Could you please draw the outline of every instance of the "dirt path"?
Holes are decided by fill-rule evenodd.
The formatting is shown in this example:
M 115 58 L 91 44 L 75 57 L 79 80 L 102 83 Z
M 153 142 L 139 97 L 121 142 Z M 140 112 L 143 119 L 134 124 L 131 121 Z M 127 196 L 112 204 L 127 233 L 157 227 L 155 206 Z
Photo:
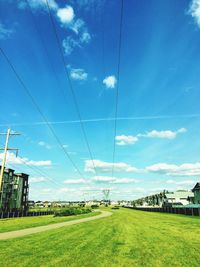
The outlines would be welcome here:
M 112 213 L 107 211 L 101 211 L 101 214 L 96 216 L 86 218 L 78 219 L 77 220 L 64 222 L 58 223 L 42 226 L 30 228 L 19 230 L 9 232 L 1 233 L 0 234 L 0 240 L 4 240 L 13 238 L 22 237 L 24 236 L 42 232 L 47 231 L 52 229 L 56 229 L 61 227 L 73 225 L 81 223 L 95 220 L 106 217 L 107 217 L 113 214 Z

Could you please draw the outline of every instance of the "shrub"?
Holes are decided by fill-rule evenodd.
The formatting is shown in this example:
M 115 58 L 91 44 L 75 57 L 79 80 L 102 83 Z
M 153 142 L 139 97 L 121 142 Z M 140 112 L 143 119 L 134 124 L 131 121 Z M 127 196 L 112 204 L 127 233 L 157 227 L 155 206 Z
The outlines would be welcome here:
M 115 206 L 113 207 L 111 208 L 113 209 L 119 209 L 119 206 Z
M 95 204 L 90 206 L 92 207 L 90 208 L 94 209 L 99 208 L 99 205 Z
M 68 207 L 70 208 L 61 209 L 60 211 L 56 211 L 54 215 L 55 216 L 69 216 L 83 214 L 90 213 L 91 211 L 92 210 L 88 208 L 86 209 L 87 208 L 73 207 Z

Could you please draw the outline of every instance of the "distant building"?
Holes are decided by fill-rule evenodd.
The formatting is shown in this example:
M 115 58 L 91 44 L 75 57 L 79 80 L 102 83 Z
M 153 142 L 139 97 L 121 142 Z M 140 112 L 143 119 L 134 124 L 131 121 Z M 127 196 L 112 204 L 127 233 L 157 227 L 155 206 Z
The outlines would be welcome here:
M 5 169 L 2 182 L 2 187 L 0 193 L 0 210 L 4 211 L 27 210 L 28 208 L 28 191 L 29 193 L 28 179 L 29 175 L 22 173 L 19 174 L 15 174 L 13 169 Z M 0 168 L 1 170 L 1 165 Z
M 192 199 L 194 198 L 194 193 L 191 191 L 181 190 L 173 192 L 169 192 L 164 190 L 164 191 L 154 195 L 147 196 L 143 198 L 138 199 L 133 201 L 132 204 L 134 206 L 155 206 L 160 207 L 170 205 L 177 205 L 175 204 L 183 205 L 187 205 L 191 203 L 192 203 Z M 199 192 L 199 202 L 200 200 L 200 190 Z
M 192 191 L 194 194 L 194 204 L 200 204 L 200 182 L 198 182 L 194 187 L 192 190 Z
M 40 201 L 36 201 L 35 203 L 35 207 L 42 208 L 44 208 L 45 207 L 44 202 L 39 200 Z
M 34 208 L 35 205 L 35 201 L 33 200 L 29 200 L 28 203 L 28 207 L 30 208 Z
M 191 199 L 194 195 L 194 193 L 190 191 L 189 191 L 179 190 L 181 191 L 177 191 L 172 193 L 166 193 L 165 196 L 166 197 L 164 201 L 166 203 L 171 203 L 173 204 L 178 203 L 184 205 L 190 204 L 189 203 L 189 199 Z

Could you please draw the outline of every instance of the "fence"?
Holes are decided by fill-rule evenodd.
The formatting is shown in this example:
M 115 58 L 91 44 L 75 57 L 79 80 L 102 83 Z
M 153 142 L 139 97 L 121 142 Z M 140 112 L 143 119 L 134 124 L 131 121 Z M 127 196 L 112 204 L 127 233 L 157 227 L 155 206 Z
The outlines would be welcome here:
M 158 212 L 169 213 L 180 214 L 194 216 L 200 216 L 200 208 L 196 207 L 163 207 L 124 207 L 127 208 L 134 209 L 143 211 L 152 212 Z
M 21 217 L 37 216 L 50 215 L 54 214 L 54 211 L 43 211 L 31 212 L 27 212 L 29 211 L 25 212 L 16 211 L 14 212 L 0 212 L 0 219 L 10 218 Z

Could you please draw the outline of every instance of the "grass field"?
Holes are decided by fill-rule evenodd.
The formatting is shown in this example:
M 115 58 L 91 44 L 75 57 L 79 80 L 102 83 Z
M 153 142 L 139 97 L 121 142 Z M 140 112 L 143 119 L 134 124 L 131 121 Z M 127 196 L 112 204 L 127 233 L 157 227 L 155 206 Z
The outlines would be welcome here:
M 53 215 L 29 217 L 24 217 L 8 219 L 1 219 L 0 222 L 0 233 L 17 230 L 23 229 L 40 226 L 56 223 L 73 220 L 87 217 L 92 216 L 94 216 L 101 213 L 99 212 L 92 212 L 92 213 L 75 216 L 59 217 L 54 217 Z
M 150 213 L 126 209 L 117 210 L 112 210 L 113 215 L 109 217 L 81 224 L 49 231 L 13 240 L 0 241 L 0 266 L 21 266 L 57 266 L 66 267 L 70 266 L 79 267 L 97 267 L 101 266 L 106 267 L 112 266 L 123 267 L 135 266 L 170 267 L 179 266 L 184 267 L 195 267 L 200 266 L 200 218 L 172 214 L 154 213 Z

